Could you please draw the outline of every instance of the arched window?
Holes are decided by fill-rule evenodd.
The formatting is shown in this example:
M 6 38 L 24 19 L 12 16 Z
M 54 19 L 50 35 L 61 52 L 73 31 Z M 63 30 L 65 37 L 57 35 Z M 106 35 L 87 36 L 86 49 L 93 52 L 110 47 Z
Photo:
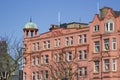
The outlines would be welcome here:
M 114 24 L 113 20 L 108 20 L 105 24 L 105 32 L 113 32 L 114 30 Z

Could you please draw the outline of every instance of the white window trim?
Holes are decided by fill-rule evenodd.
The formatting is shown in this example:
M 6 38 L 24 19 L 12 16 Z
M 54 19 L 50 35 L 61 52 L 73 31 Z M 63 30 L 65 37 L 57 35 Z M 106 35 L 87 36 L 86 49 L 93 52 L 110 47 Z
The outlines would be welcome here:
M 117 45 L 116 38 L 113 38 L 112 41 L 112 50 L 116 50 L 117 50 Z M 114 43 L 116 48 L 116 49 L 114 49 Z M 113 39 L 115 39 L 115 42 L 113 42 Z
M 100 64 L 99 60 L 97 65 L 96 65 L 94 61 L 94 73 L 99 73 L 100 66 L 99 64 Z M 99 67 L 98 71 L 96 71 L 96 66 L 99 66 Z M 97 61 L 96 60 L 96 62 L 97 62 Z
M 114 31 L 114 21 L 112 20 L 108 20 L 105 24 L 105 32 L 113 32 Z M 113 30 L 110 30 L 110 23 L 112 23 L 113 25 Z M 108 24 L 108 30 L 106 30 L 107 25 L 106 27 L 107 22 Z
M 71 61 L 72 61 L 72 59 L 70 60 L 69 57 L 70 53 L 71 53 L 71 59 L 72 57 L 72 52 L 69 52 L 68 53 L 68 61 Z
M 82 35 L 79 35 L 78 38 L 78 44 L 82 44 Z M 80 41 L 81 39 L 81 43 Z
M 74 40 L 72 35 L 70 38 L 70 45 L 73 45 L 74 44 Z
M 112 71 L 117 71 L 117 60 L 116 59 L 112 59 Z M 113 63 L 113 60 L 115 60 L 115 63 Z M 115 68 L 114 70 L 114 66 L 115 64 Z
M 96 41 L 94 43 L 94 51 L 95 53 L 100 52 L 100 47 L 100 41 Z M 95 47 L 98 47 L 99 45 L 99 50 L 97 52 L 96 50 L 97 48 Z M 96 42 L 98 42 L 99 44 L 97 45 L 96 46 Z
M 105 69 L 105 62 L 106 58 L 104 61 L 104 72 L 108 72 L 110 71 L 110 60 L 108 58 L 109 62 L 109 70 L 107 71 Z

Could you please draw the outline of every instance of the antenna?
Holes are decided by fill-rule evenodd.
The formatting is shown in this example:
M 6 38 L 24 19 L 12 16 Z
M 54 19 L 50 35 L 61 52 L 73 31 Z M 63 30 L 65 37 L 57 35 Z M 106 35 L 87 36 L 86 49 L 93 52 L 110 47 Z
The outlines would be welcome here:
M 61 22 L 61 16 L 59 11 L 58 13 L 58 26 L 60 26 Z
M 98 0 L 97 7 L 97 12 L 99 15 L 100 4 L 100 0 Z
M 30 16 L 30 22 L 32 22 L 32 18 Z

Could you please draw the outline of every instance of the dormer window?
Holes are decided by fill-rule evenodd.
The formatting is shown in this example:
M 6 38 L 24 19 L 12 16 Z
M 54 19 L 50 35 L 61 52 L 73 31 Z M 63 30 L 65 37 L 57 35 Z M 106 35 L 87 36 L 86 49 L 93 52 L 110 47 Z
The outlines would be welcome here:
M 99 30 L 99 25 L 95 25 L 94 28 L 94 32 L 100 31 Z
M 114 30 L 114 22 L 111 20 L 110 20 L 106 22 L 105 25 L 105 32 L 113 32 Z

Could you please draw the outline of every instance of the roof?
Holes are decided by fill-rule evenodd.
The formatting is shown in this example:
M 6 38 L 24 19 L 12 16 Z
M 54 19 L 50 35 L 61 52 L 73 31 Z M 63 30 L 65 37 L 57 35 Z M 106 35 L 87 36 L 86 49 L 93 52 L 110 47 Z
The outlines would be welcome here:
M 118 16 L 120 15 L 120 11 L 113 11 L 117 17 Z
M 37 25 L 34 23 L 30 21 L 30 23 L 29 21 L 26 25 L 25 23 L 24 29 L 31 28 L 36 28 L 37 30 Z

